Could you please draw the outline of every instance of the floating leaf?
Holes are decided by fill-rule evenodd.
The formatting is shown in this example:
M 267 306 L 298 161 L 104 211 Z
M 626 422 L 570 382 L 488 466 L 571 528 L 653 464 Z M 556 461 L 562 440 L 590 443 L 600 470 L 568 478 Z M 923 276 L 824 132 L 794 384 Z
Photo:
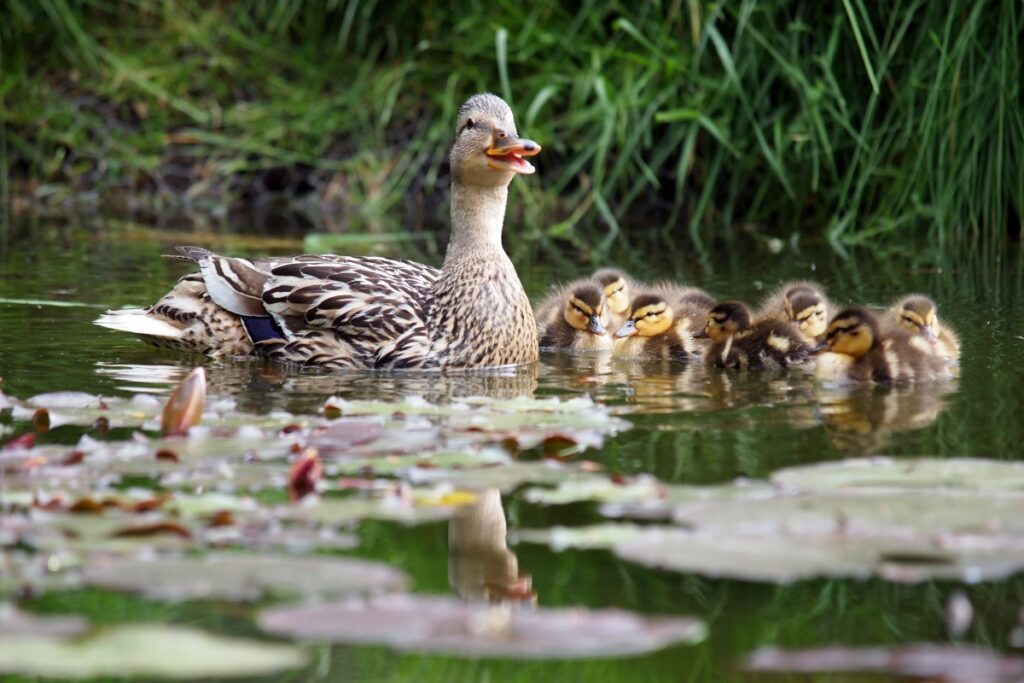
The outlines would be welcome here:
M 783 583 L 820 576 L 852 578 L 866 578 L 873 575 L 893 581 L 912 582 L 940 579 L 973 582 L 1005 577 L 1024 568 L 1024 543 L 1018 538 L 993 538 L 975 537 L 953 538 L 941 543 L 925 538 L 852 537 L 835 534 L 807 534 L 792 535 L 781 533 L 758 535 L 661 529 L 639 531 L 634 539 L 617 544 L 613 551 L 622 558 L 642 564 L 681 572 L 756 581 Z
M 747 659 L 746 668 L 751 671 L 805 673 L 828 672 L 847 672 L 892 674 L 952 683 L 1018 683 L 1024 676 L 1024 658 L 1017 656 L 1005 656 L 981 648 L 947 645 L 914 644 L 888 648 L 880 647 L 856 648 L 834 646 L 803 650 L 783 650 L 772 648 L 763 648 L 756 651 Z
M 687 618 L 649 618 L 618 610 L 594 610 L 567 608 L 510 609 L 507 605 L 496 606 L 473 604 L 450 598 L 404 595 L 393 595 L 332 605 L 274 608 L 259 615 L 260 628 L 272 634 L 308 641 L 361 645 L 371 644 L 388 646 L 401 651 L 443 653 L 464 657 L 495 657 L 527 659 L 564 659 L 626 656 L 654 651 L 678 642 L 694 643 L 703 639 L 706 630 L 701 622 Z
M 867 489 L 909 490 L 922 489 L 941 489 L 949 491 L 998 492 L 1024 492 L 1024 463 L 975 458 L 919 458 L 897 459 L 885 457 L 862 458 L 783 469 L 773 475 L 771 480 L 777 484 L 802 490 Z
M 585 501 L 614 502 L 657 501 L 666 495 L 665 487 L 652 477 L 641 476 L 619 483 L 607 477 L 592 475 L 585 478 L 560 482 L 556 488 L 529 488 L 523 496 L 528 502 L 546 505 L 561 505 Z
M 741 506 L 728 501 L 703 501 L 675 506 L 674 518 L 678 523 L 705 531 L 767 535 L 778 533 L 834 533 L 854 536 L 867 534 L 897 538 L 914 536 L 935 537 L 941 534 L 1011 534 L 1024 536 L 1024 495 L 995 495 L 966 492 L 942 493 L 924 490 L 890 491 L 840 491 L 776 496 L 746 501 Z
M 0 647 L 0 672 L 59 678 L 129 677 L 144 676 L 184 679 L 221 677 L 251 677 L 299 667 L 305 664 L 306 658 L 302 650 L 289 645 L 215 635 L 194 629 L 154 624 L 131 624 L 126 626 L 104 629 L 91 637 L 67 641 L 41 636 L 18 638 L 17 647 Z
M 256 601 L 268 596 L 305 596 L 338 597 L 351 594 L 401 590 L 405 584 L 405 574 L 384 564 L 355 559 L 322 556 L 302 557 L 215 552 L 199 557 L 161 557 L 153 559 L 102 557 L 88 562 L 83 569 L 83 581 L 89 585 L 116 590 L 132 591 L 153 599 L 169 601 L 202 600 Z
M 516 531 L 512 537 L 513 541 L 548 545 L 557 552 L 567 549 L 609 549 L 635 538 L 652 528 L 632 524 L 606 523 L 580 527 L 570 527 L 556 526 L 546 529 L 528 529 Z
M 44 636 L 55 637 L 67 637 L 80 635 L 88 630 L 89 624 L 84 618 L 72 615 L 62 616 L 42 616 L 20 611 L 8 603 L 0 603 L 0 639 Z

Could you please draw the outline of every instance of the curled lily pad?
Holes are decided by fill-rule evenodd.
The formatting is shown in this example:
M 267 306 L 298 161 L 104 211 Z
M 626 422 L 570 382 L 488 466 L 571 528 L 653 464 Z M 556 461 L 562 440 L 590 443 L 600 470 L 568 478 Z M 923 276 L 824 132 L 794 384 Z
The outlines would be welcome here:
M 205 370 L 201 367 L 196 367 L 188 375 L 172 393 L 162 411 L 161 428 L 162 433 L 166 435 L 183 435 L 192 427 L 199 424 L 201 419 L 206 400 L 207 385 Z
M 305 664 L 306 657 L 302 650 L 291 645 L 220 636 L 189 628 L 151 624 L 133 624 L 104 630 L 86 638 L 70 640 L 56 639 L 50 636 L 19 637 L 16 647 L 0 647 L 0 672 L 60 678 L 90 678 L 104 676 L 128 677 L 143 676 L 183 679 L 218 677 L 249 677 L 297 668 Z
M 781 650 L 773 648 L 763 648 L 756 651 L 747 659 L 746 668 L 752 671 L 805 673 L 828 672 L 847 672 L 891 674 L 951 683 L 1016 683 L 1024 677 L 1024 658 L 1017 656 L 1004 656 L 980 648 L 926 644 L 916 644 L 889 648 L 880 647 L 858 648 L 835 646 L 804 650 Z
M 771 480 L 777 484 L 802 490 L 867 489 L 911 490 L 936 489 L 951 491 L 998 492 L 1024 492 L 1024 463 L 975 458 L 919 458 L 897 459 L 885 457 L 855 459 L 783 469 L 773 475 Z
M 358 593 L 370 593 L 401 590 L 407 580 L 403 573 L 387 565 L 356 559 L 323 556 L 299 557 L 292 556 L 213 552 L 200 557 L 161 557 L 149 559 L 106 557 L 93 559 L 83 568 L 83 582 L 89 585 L 116 590 L 136 592 L 150 598 L 169 601 L 200 600 L 257 601 L 268 596 L 306 596 L 337 597 Z
M 678 642 L 694 643 L 703 639 L 706 630 L 701 622 L 688 618 L 649 618 L 618 610 L 596 610 L 564 608 L 513 609 L 506 605 L 493 606 L 467 603 L 456 599 L 399 594 L 332 605 L 270 609 L 259 615 L 259 625 L 266 632 L 299 640 L 351 644 L 380 644 L 402 651 L 444 653 L 465 657 L 494 657 L 532 659 L 564 659 L 624 656 L 654 651 Z

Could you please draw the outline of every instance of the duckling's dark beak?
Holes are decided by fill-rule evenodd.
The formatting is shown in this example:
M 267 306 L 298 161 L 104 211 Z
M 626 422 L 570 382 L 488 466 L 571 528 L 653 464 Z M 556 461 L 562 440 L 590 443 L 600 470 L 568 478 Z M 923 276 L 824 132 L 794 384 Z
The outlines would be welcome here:
M 497 133 L 495 139 L 487 150 L 489 167 L 499 170 L 509 171 L 519 174 L 531 174 L 535 172 L 535 167 L 523 158 L 539 154 L 542 146 L 531 140 L 503 133 Z
M 624 338 L 632 335 L 637 332 L 636 326 L 634 320 L 628 320 L 617 331 L 614 336 L 617 338 Z
M 607 330 L 601 322 L 598 314 L 594 314 L 589 317 L 589 321 L 588 330 L 592 333 L 598 335 L 606 335 Z
M 811 347 L 810 352 L 813 354 L 818 354 L 825 351 L 829 348 L 827 341 L 822 341 Z
M 709 335 L 706 330 L 693 334 L 695 335 L 692 336 L 696 339 L 705 339 L 709 338 Z
M 931 325 L 926 325 L 922 327 L 922 332 L 925 338 L 930 342 L 934 343 L 938 341 L 938 337 L 935 332 Z

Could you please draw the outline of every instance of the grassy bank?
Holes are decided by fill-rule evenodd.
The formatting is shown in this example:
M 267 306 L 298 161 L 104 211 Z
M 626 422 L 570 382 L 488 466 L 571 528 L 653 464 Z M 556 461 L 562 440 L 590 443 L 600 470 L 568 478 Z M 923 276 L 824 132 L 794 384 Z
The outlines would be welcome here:
M 540 176 L 523 188 L 525 218 L 549 236 L 582 239 L 582 224 L 595 224 L 609 237 L 650 225 L 689 232 L 699 248 L 738 225 L 785 238 L 796 231 L 853 243 L 910 231 L 941 244 L 984 242 L 992 249 L 1019 233 L 1024 206 L 1024 102 L 1021 84 L 1024 7 L 1018 0 L 817 3 L 784 1 L 627 3 L 413 2 L 266 0 L 227 2 L 120 0 L 9 0 L 0 7 L 0 160 L 18 191 L 57 202 L 68 193 L 220 206 L 283 197 L 316 205 L 340 220 L 400 214 L 409 223 L 443 211 L 447 147 L 458 102 L 473 91 L 492 89 L 513 103 L 520 129 L 544 144 Z

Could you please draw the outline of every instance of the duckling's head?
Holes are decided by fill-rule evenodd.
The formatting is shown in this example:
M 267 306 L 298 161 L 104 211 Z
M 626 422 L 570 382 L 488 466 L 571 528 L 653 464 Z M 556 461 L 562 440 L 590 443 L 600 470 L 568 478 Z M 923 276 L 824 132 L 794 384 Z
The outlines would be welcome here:
M 879 323 L 875 315 L 866 309 L 862 308 L 848 308 L 838 313 L 828 327 L 826 334 L 826 342 L 830 351 L 858 358 L 863 356 L 880 343 Z
M 913 334 L 920 334 L 930 341 L 934 342 L 938 340 L 938 324 L 936 306 L 933 300 L 923 295 L 916 294 L 905 297 L 894 306 L 894 311 L 899 315 L 899 324 Z
M 603 289 L 607 307 L 610 311 L 616 314 L 624 313 L 629 308 L 629 290 L 626 277 L 621 271 L 609 268 L 599 270 L 594 273 L 593 279 L 599 283 Z
M 727 301 L 716 304 L 709 312 L 705 333 L 713 342 L 721 342 L 734 335 L 749 328 L 752 322 L 749 308 L 743 303 L 736 301 Z
M 785 312 L 789 320 L 797 326 L 801 334 L 808 338 L 817 338 L 825 333 L 828 325 L 828 316 L 827 303 L 819 292 L 809 285 L 799 284 L 786 291 L 784 295 L 784 302 Z
M 601 321 L 601 316 L 603 312 L 603 293 L 596 285 L 581 285 L 570 292 L 563 314 L 564 320 L 572 327 L 578 330 L 600 335 L 605 335 L 607 331 Z
M 663 333 L 670 329 L 674 321 L 674 314 L 666 299 L 660 295 L 650 294 L 642 294 L 635 297 L 630 306 L 630 312 L 627 320 L 614 336 L 621 338 L 636 335 L 643 337 L 653 337 Z
M 453 180 L 463 185 L 487 187 L 507 186 L 516 174 L 532 174 L 536 169 L 524 158 L 540 153 L 541 147 L 535 142 L 518 136 L 511 109 L 506 102 L 496 95 L 485 93 L 472 96 L 460 107 L 455 138 L 450 157 Z

